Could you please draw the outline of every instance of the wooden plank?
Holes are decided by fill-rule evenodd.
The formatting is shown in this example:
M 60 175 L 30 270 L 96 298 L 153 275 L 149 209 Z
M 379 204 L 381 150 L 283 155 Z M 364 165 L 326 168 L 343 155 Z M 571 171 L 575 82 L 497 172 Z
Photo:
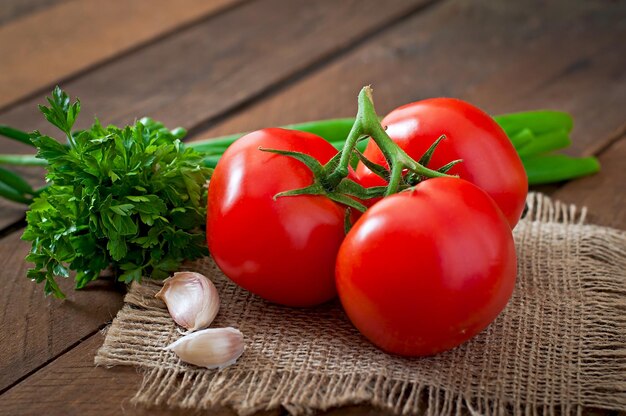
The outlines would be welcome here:
M 10 389 L 0 397 L 0 414 L 39 415 L 110 415 L 128 414 L 141 415 L 172 415 L 181 413 L 165 409 L 149 409 L 137 408 L 129 403 L 141 380 L 141 376 L 135 369 L 119 367 L 110 369 L 94 366 L 93 357 L 103 338 L 102 333 L 97 333 L 31 377 L 16 388 Z M 216 415 L 233 415 L 230 411 Z M 39 398 L 34 402 L 33 397 Z
M 13 20 L 15 20 L 38 11 L 45 8 L 69 0 L 2 0 L 2 8 L 0 8 L 0 25 L 4 25 Z
M 0 414 L 51 414 L 80 414 L 76 411 L 82 406 L 83 414 L 100 414 L 105 415 L 119 413 L 128 406 L 128 400 L 139 379 L 139 374 L 135 371 L 120 371 L 94 367 L 92 357 L 104 337 L 99 332 L 80 344 L 70 352 L 57 359 L 50 365 L 36 373 L 16 388 L 10 389 L 0 397 Z M 120 404 L 118 408 L 107 408 L 104 403 L 109 404 L 114 401 Z M 73 396 L 79 388 L 84 395 Z M 115 389 L 106 388 L 109 383 L 118 387 Z M 88 396 L 90 400 L 80 400 Z M 104 396 L 108 397 L 106 401 L 102 400 Z M 37 396 L 37 400 L 32 399 Z
M 0 396 L 0 414 L 12 415 L 17 414 L 38 416 L 42 414 L 49 416 L 83 415 L 116 416 L 120 414 L 138 416 L 152 416 L 187 415 L 191 412 L 161 407 L 148 409 L 134 406 L 129 402 L 140 384 L 142 376 L 136 369 L 127 367 L 114 367 L 110 369 L 94 366 L 93 357 L 103 341 L 103 334 L 97 333 L 26 380 Z M 351 415 L 370 416 L 391 416 L 392 414 L 371 408 L 355 406 L 321 413 L 327 416 Z M 218 409 L 209 414 L 217 416 L 233 416 L 237 414 L 230 409 Z M 257 416 L 277 416 L 285 413 L 277 410 L 254 413 Z
M 0 293 L 0 391 L 64 351 L 83 338 L 90 335 L 105 323 L 110 321 L 122 305 L 122 294 L 123 288 L 106 280 L 97 281 L 87 289 L 82 291 L 73 291 L 72 280 L 63 279 L 60 283 L 68 298 L 62 301 L 44 296 L 43 287 L 32 282 L 26 278 L 26 271 L 29 266 L 23 261 L 30 248 L 29 243 L 20 240 L 21 231 L 12 234 L 0 241 L 0 270 L 2 270 L 2 289 Z
M 174 2 L 167 0 L 116 0 L 103 2 L 99 0 L 84 0 L 80 1 L 63 2 L 0 27 L 0 73 L 5 74 L 0 79 L 0 108 L 20 98 L 33 93 L 79 71 L 104 61 L 127 50 L 233 4 L 237 0 L 182 0 Z
M 334 2 L 330 0 L 311 2 L 304 0 L 284 2 L 280 0 L 267 0 L 246 4 L 107 65 L 91 73 L 63 85 L 71 95 L 80 97 L 83 103 L 83 114 L 78 125 L 84 127 L 92 121 L 94 115 L 100 116 L 103 123 L 129 124 L 139 117 L 149 115 L 173 127 L 179 125 L 189 128 L 221 115 L 264 91 L 270 86 L 288 78 L 343 50 L 394 21 L 417 11 L 431 0 L 389 0 L 382 9 L 376 0 Z M 42 95 L 0 114 L 0 123 L 31 131 L 36 129 L 59 136 L 43 119 L 36 106 L 45 102 Z M 31 153 L 32 148 L 0 138 L 0 153 Z M 18 207 L 7 208 L 0 200 L 0 210 L 6 211 L 0 222 L 6 225 L 19 220 L 22 216 Z
M 24 218 L 24 214 L 25 206 L 22 204 L 9 201 L 2 199 L 0 202 L 0 230 L 4 230 L 6 228 L 20 221 Z
M 598 139 L 612 137 L 615 129 L 623 124 L 626 104 L 626 54 L 622 53 L 621 40 L 626 38 L 626 3 L 608 3 L 600 7 L 591 3 L 562 1 L 541 2 L 532 8 L 525 2 L 504 2 L 492 1 L 470 2 L 457 1 L 441 3 L 363 46 L 315 74 L 266 100 L 260 101 L 243 113 L 196 135 L 202 138 L 238 131 L 324 118 L 355 115 L 356 94 L 363 85 L 373 84 L 377 109 L 381 115 L 402 104 L 432 96 L 452 96 L 469 100 L 492 114 L 542 108 L 560 109 L 572 113 L 576 122 L 570 154 L 592 154 L 606 141 Z

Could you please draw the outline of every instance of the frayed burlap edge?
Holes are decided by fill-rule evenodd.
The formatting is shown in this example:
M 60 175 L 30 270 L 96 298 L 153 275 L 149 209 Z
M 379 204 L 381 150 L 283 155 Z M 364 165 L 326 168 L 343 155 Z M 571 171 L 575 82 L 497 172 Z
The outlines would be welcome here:
M 626 411 L 626 315 L 626 290 L 624 282 L 609 281 L 601 275 L 585 276 L 580 295 L 587 304 L 601 312 L 588 315 L 582 310 L 577 326 L 589 328 L 574 347 L 579 355 L 575 376 L 594 377 L 593 383 L 572 394 L 576 399 L 568 401 L 538 400 L 529 392 L 518 397 L 495 397 L 488 391 L 468 395 L 468 390 L 454 390 L 431 382 L 370 372 L 366 369 L 352 372 L 288 371 L 232 367 L 219 371 L 207 371 L 173 361 L 162 348 L 180 335 L 172 324 L 166 309 L 152 297 L 159 287 L 158 282 L 148 282 L 133 287 L 125 299 L 126 303 L 109 329 L 105 342 L 96 357 L 96 365 L 137 365 L 145 371 L 143 382 L 131 402 L 145 406 L 167 406 L 185 409 L 211 409 L 217 407 L 230 407 L 243 416 L 259 411 L 283 407 L 293 414 L 306 414 L 343 405 L 366 404 L 402 414 L 418 414 L 449 415 L 466 413 L 475 414 L 521 415 L 536 414 L 581 414 L 586 406 Z M 537 223 L 557 226 L 568 225 L 583 226 L 587 210 L 558 202 L 540 194 L 529 194 L 528 209 L 524 222 L 531 228 Z M 618 269 L 626 270 L 626 233 L 600 227 L 584 226 L 599 236 L 587 247 L 593 247 L 593 253 L 579 253 L 602 263 L 610 263 Z M 146 329 L 160 341 L 149 345 L 147 349 L 126 348 L 130 345 L 145 345 Z
M 582 225 L 585 223 L 587 215 L 587 207 L 578 207 L 572 204 L 567 204 L 557 200 L 553 200 L 544 194 L 532 192 L 528 194 L 526 202 L 526 210 L 523 221 L 548 223 L 577 224 Z
M 231 371 L 219 373 L 193 372 L 169 369 L 155 368 L 145 373 L 143 382 L 133 402 L 147 407 L 163 405 L 185 409 L 233 408 L 241 416 L 251 415 L 257 412 L 281 407 L 294 415 L 305 415 L 343 406 L 364 404 L 403 415 L 456 415 L 469 413 L 474 415 L 537 414 L 537 410 L 521 405 L 514 409 L 511 404 L 485 397 L 467 397 L 462 393 L 449 391 L 441 387 L 413 381 L 390 379 L 385 376 L 373 374 L 330 375 L 320 374 L 305 374 L 294 372 L 256 371 Z M 583 405 L 554 405 L 546 414 L 582 414 Z

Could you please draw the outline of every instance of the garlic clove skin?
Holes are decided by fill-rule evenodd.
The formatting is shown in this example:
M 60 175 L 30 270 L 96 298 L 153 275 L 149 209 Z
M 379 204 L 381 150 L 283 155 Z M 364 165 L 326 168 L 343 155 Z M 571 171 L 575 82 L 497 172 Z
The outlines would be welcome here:
M 162 289 L 154 296 L 164 301 L 173 320 L 179 325 L 191 331 L 208 327 L 213 321 L 219 310 L 219 296 L 217 290 L 212 282 L 206 277 L 198 273 L 192 272 L 176 272 L 173 276 L 165 279 Z
M 173 351 L 182 361 L 209 369 L 221 369 L 235 363 L 237 359 L 241 356 L 244 350 L 243 334 L 238 330 L 229 326 L 228 328 L 211 328 L 202 330 L 186 335 L 164 348 Z

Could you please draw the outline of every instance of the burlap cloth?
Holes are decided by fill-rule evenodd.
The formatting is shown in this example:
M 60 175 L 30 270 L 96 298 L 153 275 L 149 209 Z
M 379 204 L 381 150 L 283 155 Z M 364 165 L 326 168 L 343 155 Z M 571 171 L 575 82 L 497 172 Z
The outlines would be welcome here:
M 519 259 L 519 274 L 515 291 L 509 305 L 493 324 L 471 341 L 451 351 L 429 358 L 406 359 L 385 354 L 371 345 L 352 327 L 336 301 L 310 310 L 292 309 L 269 304 L 229 282 L 208 258 L 189 266 L 213 279 L 221 296 L 221 310 L 212 327 L 234 326 L 245 335 L 245 352 L 237 364 L 221 371 L 200 369 L 183 363 L 171 352 L 161 349 L 181 336 L 161 301 L 154 298 L 160 283 L 146 281 L 142 284 L 133 284 L 125 298 L 125 305 L 114 320 L 95 359 L 97 365 L 134 365 L 145 369 L 144 381 L 132 401 L 142 405 L 161 405 L 193 409 L 209 409 L 215 406 L 230 406 L 242 415 L 282 406 L 295 415 L 348 404 L 364 403 L 406 414 L 580 414 L 585 407 L 626 410 L 626 232 L 584 224 L 585 211 L 553 201 L 542 195 L 530 194 L 529 212 L 514 231 Z

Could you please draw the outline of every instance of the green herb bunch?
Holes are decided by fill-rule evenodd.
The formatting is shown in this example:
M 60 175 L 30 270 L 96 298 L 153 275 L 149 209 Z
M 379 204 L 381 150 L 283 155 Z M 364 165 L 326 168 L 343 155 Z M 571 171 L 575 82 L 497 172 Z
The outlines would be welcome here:
M 206 182 L 211 170 L 202 166 L 202 155 L 192 149 L 184 147 L 180 140 L 187 133 L 182 129 L 169 130 L 161 124 L 146 118 L 122 129 L 114 126 L 103 127 L 97 119 L 89 130 L 71 131 L 80 110 L 80 102 L 71 103 L 69 98 L 58 86 L 48 100 L 50 107 L 40 106 L 41 111 L 49 122 L 66 134 L 67 145 L 36 131 L 31 136 L 31 140 L 38 150 L 37 156 L 48 162 L 46 179 L 51 184 L 34 199 L 26 218 L 28 224 L 22 238 L 32 242 L 32 249 L 26 259 L 36 265 L 28 271 L 28 276 L 38 282 L 45 282 L 44 293 L 64 297 L 55 277 L 69 277 L 70 270 L 75 271 L 75 288 L 81 288 L 99 276 L 102 270 L 110 266 L 117 272 L 120 281 L 131 282 L 145 276 L 164 278 L 184 260 L 197 258 L 208 254 L 205 242 Z

